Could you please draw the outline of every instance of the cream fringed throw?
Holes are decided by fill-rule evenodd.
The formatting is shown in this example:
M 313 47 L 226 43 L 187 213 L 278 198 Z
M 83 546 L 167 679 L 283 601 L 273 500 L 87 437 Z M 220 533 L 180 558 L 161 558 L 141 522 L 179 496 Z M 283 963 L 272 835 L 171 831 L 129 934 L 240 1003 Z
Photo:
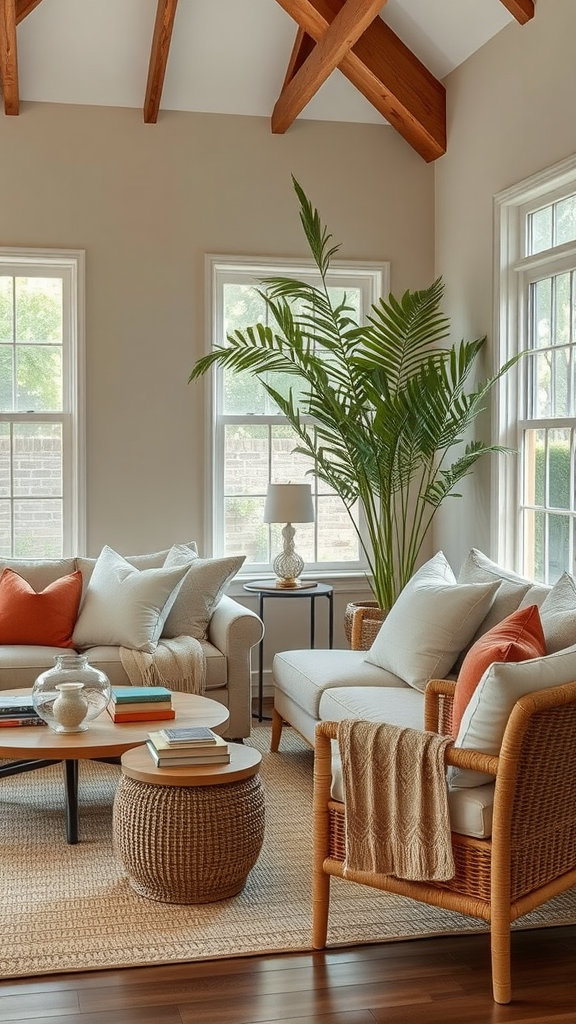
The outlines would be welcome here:
M 170 639 L 161 639 L 153 654 L 122 647 L 120 649 L 120 658 L 125 671 L 132 685 L 149 686 L 163 685 L 173 691 L 202 694 L 205 688 L 205 657 L 200 641 L 187 635 Z
M 413 880 L 446 880 L 454 877 L 455 869 L 451 846 L 444 752 L 452 738 L 413 729 L 357 720 L 344 720 L 339 725 L 338 738 L 342 767 L 346 814 L 346 855 L 343 872 L 362 871 Z

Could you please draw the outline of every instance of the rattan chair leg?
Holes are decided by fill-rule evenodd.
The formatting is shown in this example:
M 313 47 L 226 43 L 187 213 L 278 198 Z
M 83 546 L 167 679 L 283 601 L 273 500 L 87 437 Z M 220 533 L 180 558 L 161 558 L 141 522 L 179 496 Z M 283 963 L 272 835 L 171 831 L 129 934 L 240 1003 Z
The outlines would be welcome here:
M 278 752 L 281 736 L 283 724 L 283 719 L 276 709 L 273 709 L 271 732 L 271 739 L 270 748 L 271 752 Z

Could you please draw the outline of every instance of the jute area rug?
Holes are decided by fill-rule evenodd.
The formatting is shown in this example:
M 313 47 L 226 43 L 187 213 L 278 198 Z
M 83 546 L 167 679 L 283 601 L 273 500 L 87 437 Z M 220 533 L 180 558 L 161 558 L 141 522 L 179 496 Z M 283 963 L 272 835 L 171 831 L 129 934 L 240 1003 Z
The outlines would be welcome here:
M 233 899 L 201 906 L 179 906 L 150 901 L 135 894 L 113 852 L 111 840 L 111 810 L 120 768 L 88 761 L 80 763 L 80 843 L 69 847 L 64 836 L 62 772 L 60 765 L 3 780 L 0 784 L 0 978 L 5 978 L 293 951 L 311 949 L 311 808 L 312 752 L 289 730 L 284 731 L 281 754 L 268 754 L 269 728 L 257 726 L 250 741 L 262 751 L 267 814 L 265 845 L 242 893 Z M 485 930 L 476 920 L 334 879 L 328 941 L 331 947 Z M 523 928 L 576 923 L 576 889 L 521 919 Z

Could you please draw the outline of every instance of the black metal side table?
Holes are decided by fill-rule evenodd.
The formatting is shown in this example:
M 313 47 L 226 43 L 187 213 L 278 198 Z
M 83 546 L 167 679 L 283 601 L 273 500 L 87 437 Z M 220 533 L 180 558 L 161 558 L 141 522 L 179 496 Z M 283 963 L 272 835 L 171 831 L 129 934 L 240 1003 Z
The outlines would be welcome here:
M 292 589 L 276 588 L 273 579 L 244 584 L 244 590 L 258 593 L 258 614 L 264 623 L 264 601 L 269 598 L 286 599 L 308 598 L 310 602 L 310 646 L 313 650 L 315 646 L 315 603 L 317 598 L 326 597 L 329 602 L 329 647 L 333 648 L 333 587 L 327 584 L 317 583 Z M 264 635 L 259 644 L 258 687 L 258 721 L 262 721 L 264 717 L 262 713 L 263 703 L 263 681 Z

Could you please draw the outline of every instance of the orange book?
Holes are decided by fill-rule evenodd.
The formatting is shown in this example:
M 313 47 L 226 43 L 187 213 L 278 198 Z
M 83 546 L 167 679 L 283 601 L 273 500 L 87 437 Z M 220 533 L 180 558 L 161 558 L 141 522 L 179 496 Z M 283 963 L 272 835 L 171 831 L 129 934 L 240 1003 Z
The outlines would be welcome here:
M 112 720 L 116 723 L 130 722 L 149 721 L 170 720 L 176 717 L 175 709 L 171 708 L 157 711 L 137 712 L 129 712 L 123 713 L 115 710 L 109 705 L 107 709 Z

